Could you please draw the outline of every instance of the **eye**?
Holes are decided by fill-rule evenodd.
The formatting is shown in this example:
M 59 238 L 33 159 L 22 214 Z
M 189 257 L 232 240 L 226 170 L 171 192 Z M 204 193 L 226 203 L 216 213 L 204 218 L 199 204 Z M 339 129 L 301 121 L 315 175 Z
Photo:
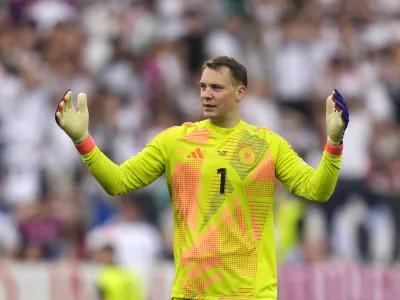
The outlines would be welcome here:
M 222 89 L 222 87 L 217 85 L 213 85 L 212 87 L 214 91 L 221 91 Z

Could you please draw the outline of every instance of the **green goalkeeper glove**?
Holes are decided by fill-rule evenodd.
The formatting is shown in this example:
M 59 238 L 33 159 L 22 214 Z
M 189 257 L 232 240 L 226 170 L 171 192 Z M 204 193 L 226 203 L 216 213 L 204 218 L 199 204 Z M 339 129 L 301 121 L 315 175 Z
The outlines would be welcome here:
M 80 144 L 86 140 L 89 134 L 88 132 L 89 120 L 89 114 L 87 104 L 87 95 L 81 92 L 78 96 L 78 110 L 76 110 L 73 104 L 72 99 L 72 93 L 69 89 L 64 96 L 58 104 L 55 116 L 56 121 L 60 128 L 70 137 L 74 144 Z
M 343 139 L 344 133 L 347 128 L 349 121 L 349 113 L 347 105 L 344 99 L 340 93 L 335 89 L 332 94 L 327 98 L 326 113 L 326 121 L 328 137 L 328 141 L 331 145 L 335 146 L 339 146 L 343 143 Z

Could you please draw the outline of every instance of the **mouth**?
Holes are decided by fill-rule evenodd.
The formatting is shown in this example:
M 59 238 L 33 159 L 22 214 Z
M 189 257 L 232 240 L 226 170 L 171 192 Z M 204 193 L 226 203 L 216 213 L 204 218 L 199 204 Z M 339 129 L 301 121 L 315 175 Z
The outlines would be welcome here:
M 215 108 L 216 106 L 217 105 L 205 104 L 202 106 L 205 108 Z

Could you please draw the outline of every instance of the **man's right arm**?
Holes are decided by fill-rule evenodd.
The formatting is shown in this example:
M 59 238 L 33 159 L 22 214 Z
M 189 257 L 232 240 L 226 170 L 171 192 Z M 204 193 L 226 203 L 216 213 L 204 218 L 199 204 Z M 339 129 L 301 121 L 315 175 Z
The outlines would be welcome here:
M 118 195 L 127 193 L 148 185 L 158 178 L 164 173 L 167 148 L 164 141 L 167 137 L 170 130 L 166 130 L 153 139 L 143 150 L 120 165 L 114 163 L 95 145 L 93 139 L 89 136 L 87 140 L 76 146 L 77 150 L 81 153 L 82 160 L 86 165 L 91 173 L 107 193 L 111 195 Z
M 89 116 L 87 105 L 87 95 L 81 92 L 78 96 L 78 108 L 76 111 L 72 98 L 72 92 L 68 90 L 56 107 L 55 119 L 60 128 L 71 138 L 82 157 L 83 162 L 86 164 L 90 172 L 109 195 L 115 195 L 124 194 L 145 186 L 149 184 L 162 175 L 165 170 L 165 163 L 169 146 L 167 145 L 173 145 L 174 132 L 165 134 L 168 130 L 161 133 L 148 144 L 143 151 L 126 161 L 121 165 L 117 165 L 108 158 L 96 145 L 93 139 L 88 132 Z

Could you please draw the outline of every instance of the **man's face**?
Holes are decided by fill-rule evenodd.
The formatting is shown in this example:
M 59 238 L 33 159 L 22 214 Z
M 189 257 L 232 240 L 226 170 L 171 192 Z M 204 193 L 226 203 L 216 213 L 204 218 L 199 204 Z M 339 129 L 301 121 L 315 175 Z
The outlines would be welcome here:
M 244 96 L 245 86 L 235 86 L 232 81 L 231 73 L 230 69 L 226 67 L 221 67 L 223 68 L 215 70 L 213 69 L 207 68 L 203 71 L 200 82 L 200 97 L 203 107 L 203 113 L 205 118 L 216 120 L 223 120 L 235 115 L 238 113 L 238 103 Z

